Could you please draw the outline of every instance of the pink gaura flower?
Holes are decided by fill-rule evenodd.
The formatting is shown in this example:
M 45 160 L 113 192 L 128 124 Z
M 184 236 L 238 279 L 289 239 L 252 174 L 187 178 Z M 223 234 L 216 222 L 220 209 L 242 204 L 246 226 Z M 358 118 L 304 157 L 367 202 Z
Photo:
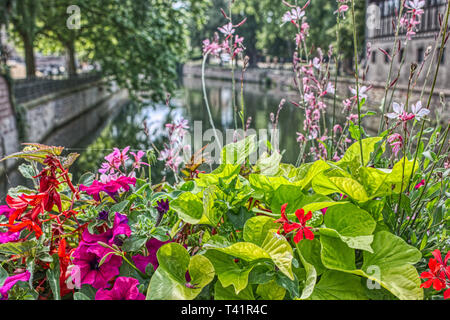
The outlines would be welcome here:
M 133 168 L 138 169 L 143 165 L 149 166 L 150 165 L 146 163 L 141 161 L 142 158 L 145 154 L 146 153 L 140 150 L 136 153 L 132 152 L 129 153 L 134 156 Z
M 390 145 L 394 154 L 396 158 L 398 154 L 398 153 L 401 149 L 403 146 L 403 138 L 400 134 L 396 133 L 394 133 L 388 137 L 387 141 Z
M 296 7 L 285 13 L 282 18 L 282 24 L 283 26 L 286 22 L 290 22 L 297 26 L 297 21 L 301 19 L 305 14 L 305 12 L 300 7 Z
M 386 114 L 387 117 L 391 119 L 397 119 L 404 122 L 408 121 L 415 118 L 415 115 L 412 113 L 408 113 L 405 111 L 404 106 L 403 104 L 399 104 L 395 102 L 393 104 L 393 110 L 394 112 Z
M 232 23 L 229 23 L 223 26 L 218 28 L 219 31 L 224 34 L 227 38 L 232 35 L 235 31 L 235 29 L 233 27 Z

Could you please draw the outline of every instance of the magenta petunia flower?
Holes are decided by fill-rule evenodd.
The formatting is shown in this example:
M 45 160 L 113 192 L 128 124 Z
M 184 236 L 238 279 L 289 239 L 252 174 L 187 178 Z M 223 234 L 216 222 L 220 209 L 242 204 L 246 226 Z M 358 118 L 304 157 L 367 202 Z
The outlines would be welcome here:
M 160 247 L 161 247 L 165 244 L 172 242 L 171 240 L 164 242 L 160 241 L 154 238 L 153 238 L 148 241 L 147 241 L 146 245 L 148 252 L 148 256 L 144 256 L 140 254 L 134 255 L 132 258 L 136 266 L 141 272 L 145 273 L 145 268 L 146 270 L 147 265 L 151 263 L 155 271 L 159 266 L 156 254 Z
M 136 279 L 128 277 L 118 277 L 115 282 L 114 287 L 110 290 L 101 289 L 96 292 L 95 300 L 145 300 L 145 296 L 141 293 L 137 287 L 139 283 Z
M 10 218 L 8 217 L 16 210 L 14 209 L 8 208 L 10 207 L 6 205 L 2 205 L 1 207 L 0 205 L 0 215 L 4 215 L 6 218 Z
M 72 269 L 72 278 L 75 278 L 79 274 L 81 284 L 89 284 L 97 289 L 101 289 L 107 287 L 110 280 L 119 274 L 119 269 L 122 263 L 122 258 L 113 254 L 109 254 L 104 261 L 102 265 L 99 265 L 101 260 L 107 253 L 112 251 L 99 245 L 88 245 L 82 241 L 77 249 L 73 252 L 73 262 L 76 268 Z
M 7 300 L 8 298 L 8 293 L 11 288 L 18 282 L 21 281 L 25 281 L 23 282 L 29 281 L 31 275 L 29 271 L 27 270 L 26 272 L 19 274 L 13 276 L 7 277 L 3 284 L 0 288 L 0 300 Z
M 92 185 L 88 187 L 80 184 L 80 191 L 84 191 L 88 194 L 92 196 L 96 201 L 100 201 L 100 192 L 105 192 L 115 200 L 115 197 L 118 193 L 121 188 L 125 191 L 130 191 L 130 185 L 135 186 L 136 182 L 136 178 L 131 177 L 122 176 L 118 178 L 105 183 L 100 182 L 96 180 L 93 181 Z
M 83 235 L 83 242 L 87 245 L 97 245 L 99 241 L 105 243 L 109 245 L 115 244 L 121 247 L 122 243 L 121 240 L 116 236 L 122 235 L 126 235 L 128 238 L 131 234 L 131 229 L 128 224 L 128 220 L 127 216 L 116 212 L 113 227 L 100 234 L 92 234 L 86 229 L 84 230 Z
M 4 233 L 0 233 L 0 244 L 6 243 L 13 242 L 18 240 L 20 235 L 20 231 L 18 232 L 8 232 L 10 231 Z

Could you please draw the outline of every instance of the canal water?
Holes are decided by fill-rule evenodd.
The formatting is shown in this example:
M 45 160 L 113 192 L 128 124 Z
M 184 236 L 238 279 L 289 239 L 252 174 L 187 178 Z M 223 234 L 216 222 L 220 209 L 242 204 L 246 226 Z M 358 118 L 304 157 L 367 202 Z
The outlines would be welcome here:
M 192 136 L 192 128 L 195 121 L 201 121 L 203 132 L 211 127 L 203 98 L 200 79 L 196 78 L 184 78 L 182 86 L 170 100 L 170 107 L 163 103 L 157 103 L 149 102 L 139 106 L 134 103 L 127 103 L 117 112 L 108 116 L 101 126 L 81 138 L 81 130 L 72 130 L 67 134 L 80 136 L 77 143 L 71 146 L 64 145 L 63 141 L 56 141 L 54 145 L 62 145 L 66 147 L 65 152 L 78 152 L 80 156 L 70 170 L 73 175 L 73 180 L 77 182 L 81 174 L 89 171 L 96 173 L 102 162 L 105 155 L 109 154 L 116 147 L 122 149 L 128 146 L 133 150 L 147 150 L 155 147 L 161 150 L 167 139 L 165 124 L 181 118 L 188 119 Z M 246 109 L 246 116 L 252 118 L 250 127 L 257 131 L 261 129 L 271 130 L 270 112 L 276 114 L 280 100 L 284 98 L 289 99 L 289 94 L 278 89 L 272 89 L 258 84 L 246 84 L 244 92 L 244 101 Z M 283 162 L 294 163 L 298 157 L 299 149 L 296 132 L 303 128 L 303 112 L 291 104 L 286 102 L 279 115 L 279 147 L 283 154 Z M 234 127 L 233 109 L 231 99 L 232 91 L 230 82 L 210 80 L 208 84 L 207 92 L 212 114 L 216 128 L 221 132 Z M 30 181 L 24 181 L 17 172 L 13 170 L 6 177 L 0 178 L 0 201 L 3 202 L 8 189 L 20 185 L 30 185 Z M 158 181 L 165 176 L 170 181 L 172 175 L 164 170 L 164 164 L 159 161 L 152 169 L 152 181 Z M 144 122 L 148 128 L 149 138 L 144 131 Z M 240 94 L 236 100 L 240 105 Z

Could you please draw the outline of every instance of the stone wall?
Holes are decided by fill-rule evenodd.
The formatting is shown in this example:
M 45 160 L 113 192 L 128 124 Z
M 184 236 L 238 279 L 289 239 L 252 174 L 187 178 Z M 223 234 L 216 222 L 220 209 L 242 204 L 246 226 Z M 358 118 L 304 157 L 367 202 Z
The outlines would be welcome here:
M 0 78 L 0 157 L 21 150 L 20 142 L 35 142 L 56 145 L 70 146 L 80 140 L 87 134 L 99 126 L 101 120 L 107 116 L 114 108 L 122 106 L 128 98 L 128 91 L 119 89 L 116 85 L 103 80 L 67 89 L 43 96 L 28 102 L 16 106 L 17 122 L 8 96 L 4 97 L 8 92 L 4 84 L 4 79 Z M 16 162 L 12 160 L 3 165 L 0 162 L 0 175 L 5 171 L 15 166 Z
M 0 158 L 7 154 L 10 154 L 18 151 L 19 144 L 18 141 L 18 132 L 14 112 L 10 100 L 10 96 L 9 87 L 7 82 L 5 78 L 0 77 Z M 13 160 L 8 160 L 0 163 L 0 172 L 5 171 L 7 167 L 13 166 Z

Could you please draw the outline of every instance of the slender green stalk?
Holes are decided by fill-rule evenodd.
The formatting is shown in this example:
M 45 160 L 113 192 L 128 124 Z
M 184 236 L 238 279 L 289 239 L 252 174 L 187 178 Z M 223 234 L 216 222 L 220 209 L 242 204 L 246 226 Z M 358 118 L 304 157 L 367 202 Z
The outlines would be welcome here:
M 384 123 L 383 118 L 387 111 L 386 109 L 387 105 L 386 102 L 387 96 L 391 82 L 393 66 L 394 61 L 396 56 L 395 51 L 398 45 L 399 38 L 400 24 L 400 20 L 402 16 L 406 0 L 402 0 L 400 7 L 397 23 L 396 31 L 394 39 L 395 39 L 392 49 L 392 54 L 393 52 L 392 58 L 390 64 L 388 76 L 385 86 L 385 91 L 383 101 L 382 113 L 380 121 L 380 123 L 378 131 L 378 135 L 382 132 L 384 125 Z
M 437 80 L 437 77 L 444 52 L 446 39 L 448 28 L 448 23 L 450 11 L 450 3 L 448 3 L 446 12 L 445 17 L 445 23 L 443 24 L 442 35 L 441 45 L 437 64 L 431 89 L 427 103 L 426 109 L 429 110 L 432 98 Z M 417 160 L 419 147 L 421 142 L 424 130 L 425 122 L 423 120 L 417 143 L 417 146 L 415 154 L 411 173 L 407 190 L 408 192 L 411 185 L 414 171 Z
M 407 126 L 407 122 L 403 122 L 404 135 L 403 140 L 404 142 L 402 147 L 403 151 L 402 177 L 400 192 L 399 196 L 399 200 L 397 208 L 397 213 L 398 213 L 402 212 L 400 222 L 399 221 L 398 226 L 397 235 L 400 231 L 400 229 L 402 224 L 404 220 L 405 210 L 402 210 L 401 202 L 403 193 L 404 180 L 405 176 L 405 167 L 407 159 L 406 149 L 407 134 L 408 136 Z M 407 96 L 406 99 L 405 112 L 408 112 L 408 107 L 410 94 L 411 84 L 415 70 L 415 66 L 411 64 L 410 74 L 408 84 Z
M 352 14 L 353 30 L 354 52 L 355 65 L 356 93 L 357 99 L 358 117 L 359 139 L 360 148 L 361 164 L 363 167 L 364 165 L 363 150 L 362 140 L 361 121 L 361 109 L 359 93 L 359 85 L 358 62 L 358 58 L 357 53 L 358 55 L 357 40 L 356 28 L 355 13 L 354 0 L 352 0 Z
M 336 58 L 336 65 L 335 69 L 334 88 L 333 107 L 332 128 L 331 127 L 332 134 L 332 138 L 331 140 L 332 144 L 331 149 L 331 153 L 330 157 L 334 157 L 333 156 L 335 150 L 334 137 L 335 133 L 334 132 L 334 127 L 336 123 L 336 115 L 337 93 L 337 86 L 338 74 L 340 58 L 340 16 L 341 15 L 337 14 L 337 18 L 336 35 L 337 39 Z
M 206 90 L 205 77 L 205 66 L 207 58 L 210 52 L 209 50 L 207 53 L 206 51 L 202 64 L 202 87 L 205 104 L 207 108 L 210 123 L 213 130 L 218 145 L 221 150 L 222 146 L 218 137 L 210 109 Z
M 401 234 L 408 228 L 408 224 L 412 221 L 411 228 L 412 228 L 419 214 L 420 210 L 416 212 L 416 211 L 419 206 L 423 196 L 424 195 L 429 182 L 431 179 L 434 171 L 439 161 L 435 161 L 432 167 L 428 176 L 425 180 L 425 184 L 422 188 L 422 191 L 413 210 L 412 211 L 412 216 L 410 216 L 415 218 L 413 219 L 412 217 L 405 227 Z M 437 158 L 439 158 L 446 143 L 447 138 L 450 127 L 450 123 L 447 127 L 444 137 L 442 140 L 440 148 L 437 155 Z

